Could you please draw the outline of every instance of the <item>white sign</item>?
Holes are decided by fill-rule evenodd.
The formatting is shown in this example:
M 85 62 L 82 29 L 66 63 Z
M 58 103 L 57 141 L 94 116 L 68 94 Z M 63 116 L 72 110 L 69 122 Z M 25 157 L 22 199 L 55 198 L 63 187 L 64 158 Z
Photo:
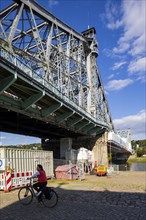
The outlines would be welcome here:
M 0 170 L 5 170 L 5 159 L 0 159 Z
M 34 155 L 34 161 L 37 162 L 39 161 L 40 157 L 36 155 L 35 157 Z

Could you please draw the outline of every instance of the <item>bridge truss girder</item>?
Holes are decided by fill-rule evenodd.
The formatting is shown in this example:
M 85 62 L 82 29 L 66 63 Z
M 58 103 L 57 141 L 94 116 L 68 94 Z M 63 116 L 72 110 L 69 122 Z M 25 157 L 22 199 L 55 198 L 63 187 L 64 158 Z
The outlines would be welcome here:
M 96 62 L 96 58 L 98 54 L 97 47 L 97 43 L 95 37 L 95 29 L 88 30 L 80 34 L 65 24 L 32 0 L 14 0 L 14 3 L 1 12 L 1 22 L 0 27 L 1 35 L 0 39 L 1 43 L 1 47 L 14 57 L 21 63 L 23 63 L 23 70 L 28 76 L 29 80 L 33 82 L 33 79 L 41 83 L 43 88 L 41 91 L 35 88 L 30 89 L 30 85 L 24 86 L 22 81 L 14 77 L 15 73 L 8 79 L 4 74 L 2 79 L 3 85 L 0 90 L 6 93 L 1 95 L 1 100 L 8 99 L 7 95 L 11 93 L 11 102 L 13 97 L 16 97 L 17 103 L 21 103 L 21 110 L 26 111 L 30 110 L 33 104 L 33 111 L 35 110 L 41 119 L 46 120 L 46 116 L 57 117 L 54 119 L 60 123 L 64 123 L 66 126 L 71 125 L 81 131 L 88 132 L 92 135 L 92 130 L 96 132 L 100 126 L 112 131 L 113 126 L 111 117 L 100 76 Z M 56 98 L 56 89 L 68 102 L 67 107 L 62 111 L 65 105 L 62 101 L 60 102 L 56 101 L 49 106 L 41 104 L 46 101 L 46 91 L 50 84 L 53 89 L 52 92 Z M 81 113 L 76 117 L 78 106 L 85 112 L 84 117 Z M 76 107 L 72 112 L 69 106 L 73 103 Z M 89 122 L 86 116 L 86 112 L 90 115 Z M 28 91 L 28 95 L 21 93 L 24 91 Z M 20 86 L 20 81 L 23 85 Z M 21 91 L 20 94 L 16 91 Z

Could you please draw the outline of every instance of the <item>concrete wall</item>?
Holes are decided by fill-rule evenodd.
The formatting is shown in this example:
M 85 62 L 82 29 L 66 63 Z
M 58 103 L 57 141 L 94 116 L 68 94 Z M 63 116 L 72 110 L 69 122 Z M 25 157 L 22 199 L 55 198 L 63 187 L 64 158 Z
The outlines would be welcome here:
M 59 159 L 60 157 L 60 140 L 58 139 L 53 139 L 51 140 L 47 139 L 49 140 L 42 139 L 41 143 L 42 145 L 42 149 L 44 150 L 53 151 L 53 157 Z
M 66 151 L 73 149 L 72 148 L 72 139 L 70 138 L 61 138 L 60 141 L 60 157 L 61 159 L 65 159 Z

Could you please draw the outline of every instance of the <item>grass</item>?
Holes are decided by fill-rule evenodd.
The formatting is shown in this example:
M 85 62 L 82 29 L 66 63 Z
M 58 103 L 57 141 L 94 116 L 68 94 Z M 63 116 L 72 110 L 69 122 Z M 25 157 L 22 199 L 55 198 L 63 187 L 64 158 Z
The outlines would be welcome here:
M 131 158 L 126 162 L 131 163 L 135 163 L 133 162 L 138 163 L 146 163 L 146 158 L 144 157 L 141 157 L 137 158 Z

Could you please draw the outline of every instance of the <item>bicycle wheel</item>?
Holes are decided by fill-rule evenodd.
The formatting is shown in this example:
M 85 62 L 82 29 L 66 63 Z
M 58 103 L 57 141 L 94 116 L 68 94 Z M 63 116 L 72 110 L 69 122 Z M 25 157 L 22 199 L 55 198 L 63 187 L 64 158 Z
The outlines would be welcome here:
M 45 206 L 51 208 L 55 207 L 57 205 L 58 201 L 58 194 L 52 189 L 50 189 L 50 193 L 48 197 L 48 199 L 43 192 L 42 197 L 42 202 L 44 205 Z
M 24 205 L 28 205 L 32 202 L 33 198 L 33 194 L 30 188 L 26 186 L 25 186 L 21 188 L 20 189 L 18 193 L 18 195 L 19 201 L 22 202 L 20 203 Z

